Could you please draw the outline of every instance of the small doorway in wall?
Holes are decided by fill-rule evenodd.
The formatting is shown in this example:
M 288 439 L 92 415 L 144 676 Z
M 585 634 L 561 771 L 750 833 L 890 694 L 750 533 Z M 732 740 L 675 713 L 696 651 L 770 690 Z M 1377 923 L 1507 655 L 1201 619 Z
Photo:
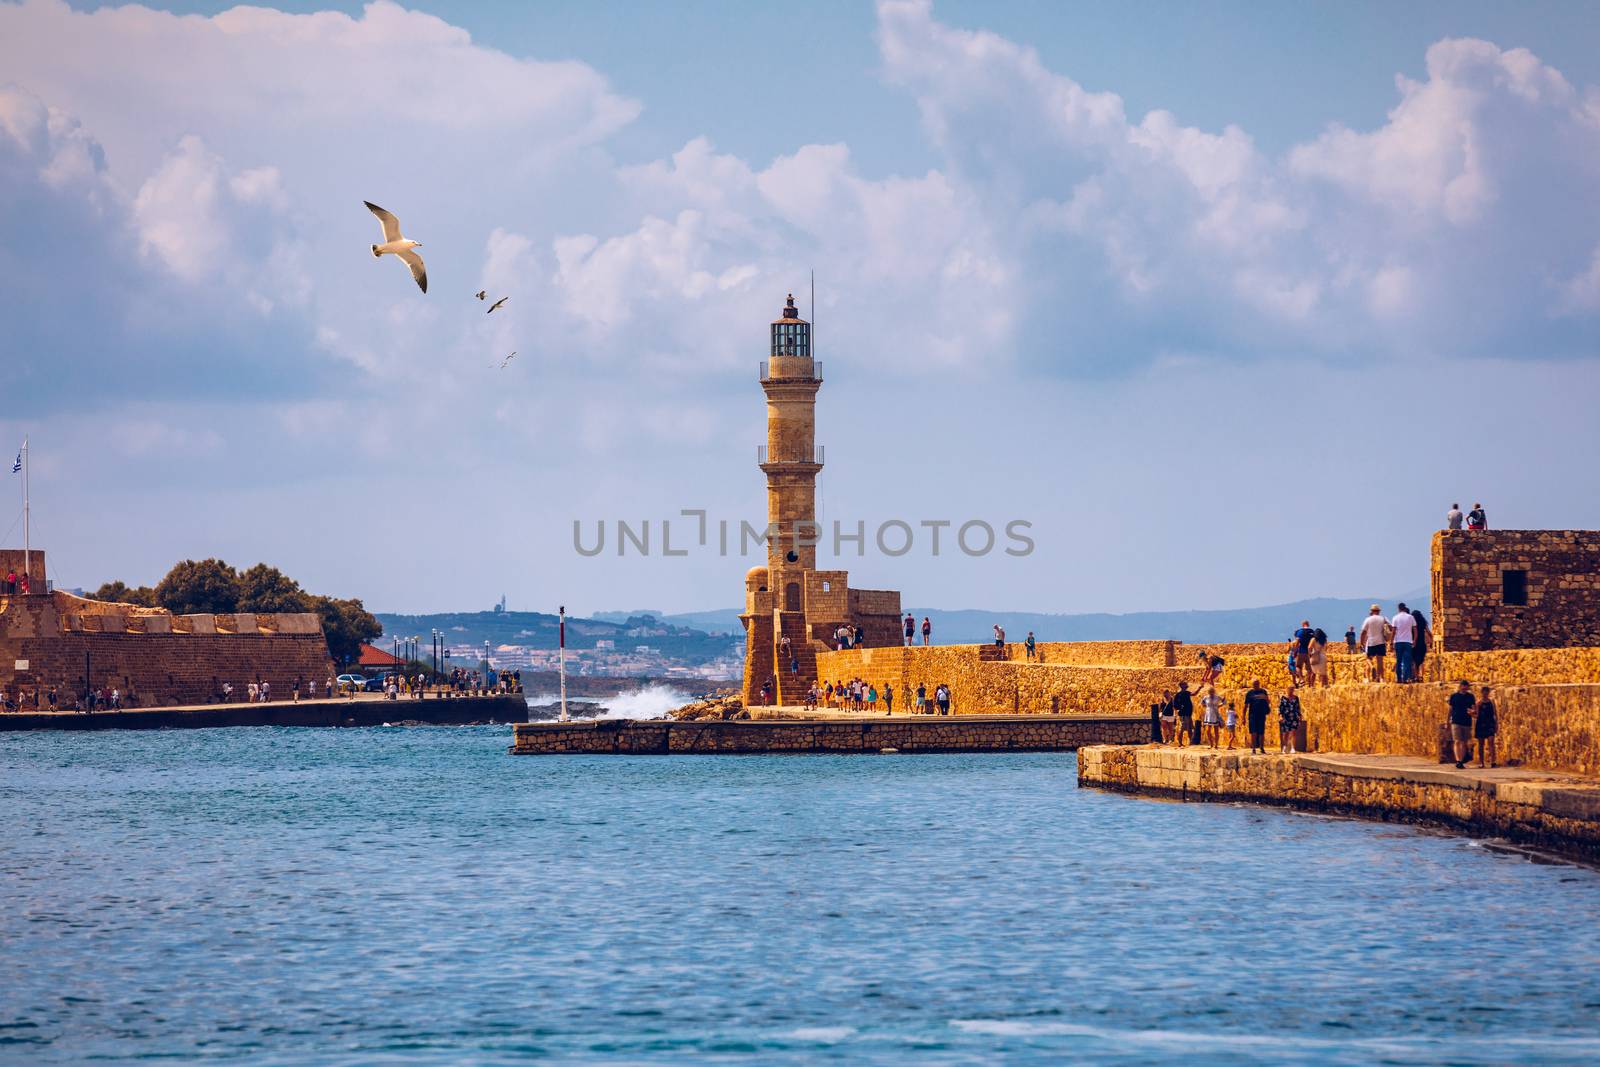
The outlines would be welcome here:
M 801 611 L 801 596 L 799 583 L 791 582 L 786 585 L 785 592 L 785 611 Z
M 1502 600 L 1505 605 L 1518 606 L 1525 606 L 1528 602 L 1528 571 L 1520 569 L 1510 569 L 1502 571 Z

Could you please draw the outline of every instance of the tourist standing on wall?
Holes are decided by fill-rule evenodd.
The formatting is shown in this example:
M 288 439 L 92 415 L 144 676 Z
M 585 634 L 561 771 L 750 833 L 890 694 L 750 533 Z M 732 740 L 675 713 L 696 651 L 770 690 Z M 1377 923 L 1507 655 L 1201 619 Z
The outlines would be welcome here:
M 1173 704 L 1171 692 L 1163 690 L 1159 707 L 1160 713 L 1161 739 L 1163 743 L 1170 744 L 1174 741 L 1176 722 L 1176 712 Z
M 1467 530 L 1484 531 L 1488 530 L 1486 514 L 1481 503 L 1475 503 L 1472 510 L 1467 516 Z
M 924 617 L 921 624 L 921 628 L 922 642 L 925 647 L 930 644 L 931 632 L 931 621 L 929 617 Z
M 903 621 L 903 630 L 906 647 L 911 647 L 914 643 L 916 624 L 914 616 L 908 611 Z
M 1460 531 L 1463 527 L 1464 516 L 1460 508 L 1459 503 L 1452 503 L 1446 517 L 1448 530 Z
M 1151 702 L 1150 713 L 1151 742 L 1158 744 L 1164 742 L 1163 724 L 1162 726 L 1163 702 Z
M 1476 702 L 1469 684 L 1466 680 L 1460 680 L 1458 690 L 1449 697 L 1449 716 L 1455 760 L 1455 766 L 1459 769 L 1464 768 L 1465 762 L 1470 755 L 1470 747 L 1473 723 L 1473 712 Z
M 1286 665 L 1292 682 L 1297 684 L 1300 680 L 1300 664 L 1297 658 L 1297 647 L 1296 640 L 1292 635 L 1287 642 Z
M 1199 684 L 1203 686 L 1212 684 L 1219 680 L 1225 665 L 1225 660 L 1214 652 L 1200 651 L 1198 657 L 1203 670 L 1203 675 Z
M 1488 767 L 1498 767 L 1497 735 L 1498 731 L 1497 709 L 1491 697 L 1491 686 L 1481 686 L 1481 694 L 1476 706 L 1476 715 L 1474 725 L 1474 736 L 1477 742 L 1478 767 L 1484 767 L 1486 750 L 1488 755 Z
M 935 697 L 939 710 L 941 716 L 948 715 L 951 702 L 951 696 L 950 691 L 947 685 L 940 682 L 935 691 Z
M 925 683 L 919 682 L 915 692 L 915 710 L 918 715 L 923 714 L 927 710 L 926 691 Z
M 1244 697 L 1248 732 L 1250 736 L 1251 752 L 1265 754 L 1264 737 L 1267 716 L 1270 712 L 1269 696 L 1257 680 L 1252 680 L 1252 685 Z
M 1415 636 L 1411 655 L 1412 659 L 1411 680 L 1417 682 L 1424 680 L 1424 666 L 1432 636 L 1428 620 L 1425 614 L 1420 610 L 1413 608 L 1410 613 L 1415 623 Z
M 1384 662 L 1387 638 L 1386 634 L 1387 624 L 1381 614 L 1381 605 L 1372 604 L 1369 615 L 1362 625 L 1360 633 L 1360 643 L 1368 660 L 1369 668 L 1369 681 L 1378 682 L 1383 681 Z
M 1034 632 L 1030 630 L 1027 634 L 1025 642 L 1026 659 L 1033 660 L 1036 656 L 1036 644 Z
M 1004 649 L 1005 644 L 1005 633 L 1003 628 L 998 623 L 993 625 L 994 639 L 994 646 Z
M 1203 743 L 1211 747 L 1217 747 L 1219 743 L 1219 733 L 1222 722 L 1221 713 L 1223 701 L 1213 686 L 1208 686 L 1201 702 L 1204 711 L 1203 720 Z
M 883 692 L 883 698 L 885 705 L 886 715 L 892 715 L 894 693 L 892 683 L 886 683 Z
M 1319 627 L 1314 629 L 1309 649 L 1309 684 L 1327 686 L 1329 681 L 1327 651 L 1328 635 Z
M 1392 628 L 1395 659 L 1396 682 L 1405 683 L 1412 681 L 1412 653 L 1416 631 L 1416 621 L 1407 608 L 1404 602 L 1399 602 L 1397 614 L 1389 621 Z
M 1355 653 L 1357 650 L 1357 637 L 1355 625 L 1351 625 L 1347 630 L 1345 638 L 1348 653 Z
M 1296 753 L 1296 734 L 1302 720 L 1302 712 L 1296 686 L 1292 685 L 1287 694 L 1280 699 L 1278 708 L 1280 736 L 1280 752 L 1290 754 Z
M 1237 709 L 1230 699 L 1226 704 L 1224 725 L 1226 745 L 1227 749 L 1232 750 L 1236 745 L 1237 715 Z
M 1309 620 L 1303 620 L 1294 635 L 1296 646 L 1296 661 L 1301 675 L 1300 684 L 1313 684 L 1314 673 L 1311 662 L 1313 638 L 1316 632 Z
M 1194 708 L 1192 696 L 1188 690 L 1186 681 L 1180 681 L 1178 691 L 1172 698 L 1172 705 L 1177 717 L 1178 742 L 1180 746 L 1191 744 L 1194 721 Z

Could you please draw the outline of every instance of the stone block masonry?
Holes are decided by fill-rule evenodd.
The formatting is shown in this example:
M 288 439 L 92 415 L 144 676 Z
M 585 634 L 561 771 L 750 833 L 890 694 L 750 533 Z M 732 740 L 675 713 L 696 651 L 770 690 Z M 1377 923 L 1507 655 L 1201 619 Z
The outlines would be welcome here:
M 1432 597 L 1436 643 L 1444 651 L 1581 646 L 1600 646 L 1600 531 L 1564 530 L 1436 531 L 1432 543 Z
M 287 700 L 298 681 L 306 694 L 312 681 L 322 693 L 334 669 L 318 618 L 313 614 L 250 614 L 177 616 L 163 610 L 89 600 L 63 593 L 0 596 L 0 689 L 9 695 L 42 693 L 55 686 L 63 704 L 82 694 L 85 688 L 114 688 L 135 696 L 140 707 L 209 702 L 227 682 L 241 698 L 249 682 L 268 682 L 275 697 Z
M 489 723 L 511 723 L 527 721 L 527 705 L 522 695 L 492 695 L 423 700 L 343 699 L 308 701 L 275 700 L 269 703 L 242 703 L 184 708 L 165 707 L 117 711 L 0 714 L 0 732 L 44 730 L 76 731 L 217 728 L 251 726 L 301 727 L 369 727 L 395 723 L 419 723 L 433 725 L 459 725 Z
M 1146 720 L 1125 718 L 979 717 L 918 718 L 715 721 L 710 722 L 605 720 L 591 722 L 518 724 L 510 752 L 521 755 L 585 754 L 624 755 L 878 753 L 887 748 L 903 753 L 1065 751 L 1089 744 L 1136 743 L 1149 734 Z

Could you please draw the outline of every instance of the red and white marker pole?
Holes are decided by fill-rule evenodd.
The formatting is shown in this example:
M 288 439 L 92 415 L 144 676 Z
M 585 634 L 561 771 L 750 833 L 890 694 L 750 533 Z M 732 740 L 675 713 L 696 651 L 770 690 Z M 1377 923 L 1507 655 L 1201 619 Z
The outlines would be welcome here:
M 567 702 L 565 667 L 565 613 L 564 604 L 558 608 L 559 622 L 559 668 L 561 709 L 560 714 L 561 721 L 569 721 Z

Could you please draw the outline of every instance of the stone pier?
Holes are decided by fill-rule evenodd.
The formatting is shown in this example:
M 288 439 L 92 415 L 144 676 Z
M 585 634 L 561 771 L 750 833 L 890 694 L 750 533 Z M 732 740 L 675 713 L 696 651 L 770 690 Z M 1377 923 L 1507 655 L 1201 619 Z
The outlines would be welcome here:
M 1202 747 L 1114 746 L 1081 747 L 1078 754 L 1080 785 L 1190 801 L 1246 801 L 1380 820 L 1436 825 L 1477 835 L 1497 837 L 1589 862 L 1600 862 L 1600 779 L 1551 771 L 1509 767 L 1459 770 L 1430 759 L 1409 756 L 1329 754 L 1264 755 Z

